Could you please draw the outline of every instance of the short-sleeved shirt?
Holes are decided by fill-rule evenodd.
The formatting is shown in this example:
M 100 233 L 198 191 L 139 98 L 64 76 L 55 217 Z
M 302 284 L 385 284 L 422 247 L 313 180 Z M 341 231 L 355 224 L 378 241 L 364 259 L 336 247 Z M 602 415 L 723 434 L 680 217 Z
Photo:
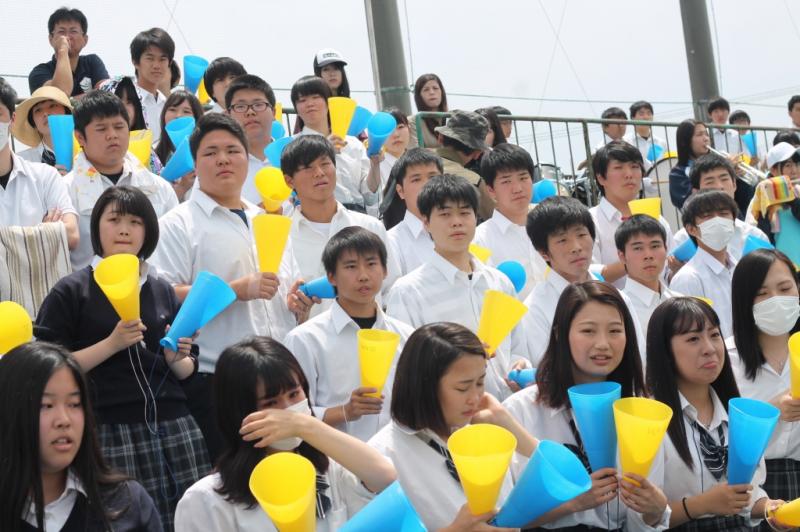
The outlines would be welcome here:
M 93 54 L 79 56 L 75 70 L 73 72 L 73 87 L 70 96 L 76 96 L 81 95 L 91 90 L 102 80 L 109 79 L 109 75 L 103 62 L 97 55 Z M 32 93 L 54 77 L 56 66 L 55 54 L 49 62 L 38 64 L 30 73 L 28 79 L 30 92 Z
M 68 213 L 77 214 L 69 195 L 66 183 L 54 168 L 44 164 L 27 161 L 12 153 L 12 169 L 8 183 L 4 189 L 0 187 L 0 225 L 33 226 L 40 223 L 49 210 L 60 209 L 64 214 Z

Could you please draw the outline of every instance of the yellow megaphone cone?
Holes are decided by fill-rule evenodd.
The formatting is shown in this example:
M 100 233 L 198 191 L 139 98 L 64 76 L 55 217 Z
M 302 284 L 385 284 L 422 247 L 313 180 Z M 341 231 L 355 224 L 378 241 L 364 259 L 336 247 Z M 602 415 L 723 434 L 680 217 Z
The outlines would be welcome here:
M 269 212 L 276 212 L 281 208 L 282 204 L 292 194 L 292 189 L 286 183 L 283 173 L 279 168 L 273 167 L 266 167 L 259 170 L 254 177 L 254 182 L 255 186 L 262 198 L 264 209 Z
M 775 510 L 769 510 L 769 517 L 773 517 L 778 520 L 781 525 L 796 527 L 800 526 L 800 499 L 795 499 L 782 505 Z
M 16 347 L 30 341 L 33 337 L 32 320 L 25 308 L 13 301 L 4 301 L 0 303 L 0 356 L 4 355 Z
M 632 215 L 641 214 L 647 215 L 659 220 L 661 213 L 661 199 L 653 197 L 654 198 L 646 198 L 629 201 L 628 204 Z
M 673 414 L 672 409 L 665 404 L 655 400 L 637 397 L 630 397 L 617 400 L 613 405 L 614 416 L 619 447 L 622 473 L 634 473 L 643 477 L 647 477 L 651 464 L 657 453 Z
M 152 139 L 152 131 L 150 129 L 130 131 L 128 151 L 136 157 L 141 163 L 144 168 L 149 169 L 150 165 L 150 158 L 153 140 Z
M 467 499 L 468 506 L 473 515 L 479 515 L 494 510 L 501 487 L 517 442 L 513 434 L 506 429 L 493 424 L 477 424 L 463 427 L 452 434 L 448 440 L 447 445 L 451 454 Z
M 377 329 L 362 329 L 357 332 L 358 350 L 361 374 L 361 386 L 375 388 L 379 391 L 375 393 L 366 394 L 375 397 L 380 397 L 399 343 L 400 337 L 398 333 Z
M 528 310 L 527 306 L 515 298 L 497 290 L 487 290 L 484 294 L 484 300 L 478 327 L 477 335 L 487 346 L 487 353 L 491 356 L 519 322 Z
M 75 157 L 82 149 L 79 142 L 78 142 L 77 138 L 73 133 L 73 161 Z
M 280 122 L 282 119 L 282 105 L 280 102 L 276 102 L 274 109 L 274 121 Z
M 291 219 L 282 215 L 268 214 L 259 214 L 253 218 L 253 230 L 258 256 L 260 272 L 266 272 L 277 273 L 279 268 L 291 227 Z
M 800 397 L 800 332 L 791 335 L 788 342 L 789 350 L 791 386 L 792 397 L 796 399 Z
M 203 80 L 201 80 L 198 89 L 197 97 L 201 104 L 202 105 L 206 105 L 210 101 L 210 97 L 208 93 Z
M 262 508 L 268 515 L 279 532 L 313 532 L 316 527 L 315 516 L 316 470 L 308 459 L 298 454 L 286 452 L 280 452 L 269 456 L 258 463 L 252 472 L 249 481 L 250 490 Z
M 485 265 L 492 254 L 491 250 L 487 248 L 474 243 L 470 243 L 468 249 L 469 252 L 477 258 Z
M 713 301 L 709 298 L 702 296 L 691 296 L 696 299 L 701 301 L 713 308 Z
M 328 99 L 328 105 L 332 134 L 336 135 L 343 139 L 345 138 L 351 121 L 357 106 L 356 102 L 350 98 L 344 97 L 332 97 Z
M 139 319 L 140 313 L 139 259 L 133 254 L 117 254 L 105 258 L 98 264 L 94 271 L 94 280 L 102 290 L 122 321 L 129 321 Z

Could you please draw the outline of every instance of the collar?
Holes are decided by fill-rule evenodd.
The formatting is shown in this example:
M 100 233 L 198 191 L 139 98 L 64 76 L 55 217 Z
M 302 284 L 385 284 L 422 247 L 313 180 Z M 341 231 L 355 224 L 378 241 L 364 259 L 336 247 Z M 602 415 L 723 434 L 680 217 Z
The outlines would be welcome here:
M 403 220 L 409 229 L 412 234 L 416 239 L 420 238 L 420 234 L 426 234 L 423 222 L 417 216 L 410 212 L 411 211 L 406 210 Z
M 436 149 L 436 153 L 442 158 L 456 163 L 461 166 L 463 165 L 457 151 L 452 148 L 448 147 L 441 146 Z
M 457 277 L 461 276 L 466 279 L 468 274 L 460 270 L 434 250 L 433 256 L 428 261 L 447 281 L 451 285 L 455 283 Z M 486 269 L 482 262 L 473 256 L 471 256 L 472 276 L 473 281 L 477 280 L 481 278 Z
M 509 230 L 514 229 L 512 228 L 520 227 L 505 216 L 501 213 L 499 209 L 495 208 L 491 218 L 490 219 L 500 230 L 503 234 L 507 234 Z
M 82 494 L 86 498 L 87 494 L 83 484 L 73 472 L 72 469 L 68 469 L 66 482 L 64 491 L 62 493 L 56 500 L 49 503 L 46 507 L 60 503 L 74 492 Z M 35 502 L 28 496 L 28 509 L 26 518 L 33 517 L 35 520 L 36 512 Z
M 605 218 L 609 221 L 622 221 L 622 215 L 620 211 L 615 207 L 603 196 L 600 201 L 598 205 L 598 211 L 602 213 Z
M 265 155 L 265 159 L 263 161 L 254 156 L 252 153 L 249 153 L 248 156 L 249 163 L 257 164 L 261 167 L 265 167 L 271 165 L 271 164 L 269 160 Z
M 571 284 L 564 278 L 554 270 L 552 268 L 548 268 L 548 273 L 546 277 L 545 282 L 549 284 L 556 290 L 559 295 L 565 288 Z
M 32 178 L 27 171 L 28 169 L 27 165 L 27 161 L 18 156 L 15 152 L 11 151 L 12 167 L 9 178 L 9 184 L 18 176 L 26 177 L 30 180 Z
M 659 301 L 665 290 L 663 283 L 659 282 L 660 286 L 660 293 L 656 292 L 628 276 L 626 282 L 624 292 L 633 297 L 645 303 L 648 307 Z
M 714 408 L 713 416 L 708 428 L 709 430 L 714 430 L 723 422 L 728 422 L 728 414 L 726 409 L 718 397 L 714 389 L 709 386 L 709 390 Z M 692 421 L 697 421 L 697 410 L 685 397 L 680 391 L 678 391 L 681 409 L 685 417 Z
M 349 325 L 352 324 L 358 329 L 358 325 L 356 323 L 339 304 L 336 298 L 330 308 L 331 316 L 331 322 L 337 334 L 341 334 L 342 330 Z M 382 330 L 385 323 L 384 314 L 379 305 L 376 305 L 377 310 L 374 328 Z
M 156 268 L 145 261 L 140 260 L 140 269 L 139 286 L 141 287 L 146 282 L 148 275 L 156 276 Z M 97 266 L 103 259 L 103 258 L 95 254 L 90 264 L 92 270 L 95 270 Z
M 157 182 L 155 180 L 160 178 L 150 173 L 135 156 L 128 152 L 123 161 L 123 167 L 122 174 L 116 185 L 130 185 L 142 189 L 150 189 L 157 186 Z M 84 152 L 80 151 L 76 157 L 73 166 L 72 174 L 76 177 L 84 176 L 92 180 L 105 178 L 104 174 L 99 172 L 86 157 Z M 109 179 L 108 184 L 113 185 Z
M 697 251 L 694 258 L 699 262 L 704 265 L 714 273 L 718 275 L 724 271 L 731 270 L 735 267 L 736 262 L 730 254 L 729 252 L 726 252 L 726 264 L 721 263 L 706 251 L 698 246 Z
M 313 129 L 306 125 L 304 125 L 303 129 L 297 134 L 302 135 L 317 135 L 325 137 L 325 135 L 324 134 Z
M 393 420 L 394 426 L 402 433 L 411 436 L 415 436 L 419 437 L 426 442 L 430 439 L 434 440 L 447 450 L 447 443 L 442 440 L 436 433 L 429 429 L 414 430 Z
M 192 193 L 188 201 L 192 202 L 198 205 L 209 218 L 217 207 L 218 208 L 227 211 L 229 210 L 218 203 L 199 188 L 196 188 Z M 241 199 L 246 214 L 255 214 L 262 210 L 242 197 Z
M 301 204 L 295 208 L 292 214 L 292 219 L 297 221 L 298 224 L 311 224 L 312 222 L 307 219 L 302 213 L 302 204 Z M 330 224 L 335 224 L 337 220 L 342 217 L 346 216 L 347 209 L 338 201 L 336 201 L 337 207 L 336 211 L 331 219 Z
M 140 97 L 143 101 L 148 99 L 153 102 L 158 103 L 166 100 L 166 97 L 157 89 L 155 96 L 150 92 L 141 87 L 138 83 L 138 79 L 136 79 L 134 83 Z

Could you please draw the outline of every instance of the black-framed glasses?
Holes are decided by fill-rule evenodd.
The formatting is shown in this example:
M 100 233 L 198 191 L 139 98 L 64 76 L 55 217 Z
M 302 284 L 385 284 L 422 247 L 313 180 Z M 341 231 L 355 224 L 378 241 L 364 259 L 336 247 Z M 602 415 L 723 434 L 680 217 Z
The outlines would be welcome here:
M 229 111 L 232 111 L 237 113 L 242 114 L 246 113 L 250 108 L 256 113 L 262 112 L 271 106 L 268 102 L 264 101 L 258 101 L 251 104 L 243 103 L 238 103 L 233 105 L 229 107 Z

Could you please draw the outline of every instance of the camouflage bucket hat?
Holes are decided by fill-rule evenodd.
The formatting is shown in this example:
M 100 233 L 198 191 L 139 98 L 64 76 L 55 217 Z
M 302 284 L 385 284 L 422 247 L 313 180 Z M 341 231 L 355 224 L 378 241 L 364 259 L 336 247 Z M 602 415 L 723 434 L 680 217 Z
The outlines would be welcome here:
M 469 147 L 476 150 L 485 150 L 489 148 L 485 143 L 485 138 L 489 129 L 489 122 L 482 116 L 473 112 L 454 110 L 444 126 L 435 127 L 435 132 L 452 139 L 456 140 Z

